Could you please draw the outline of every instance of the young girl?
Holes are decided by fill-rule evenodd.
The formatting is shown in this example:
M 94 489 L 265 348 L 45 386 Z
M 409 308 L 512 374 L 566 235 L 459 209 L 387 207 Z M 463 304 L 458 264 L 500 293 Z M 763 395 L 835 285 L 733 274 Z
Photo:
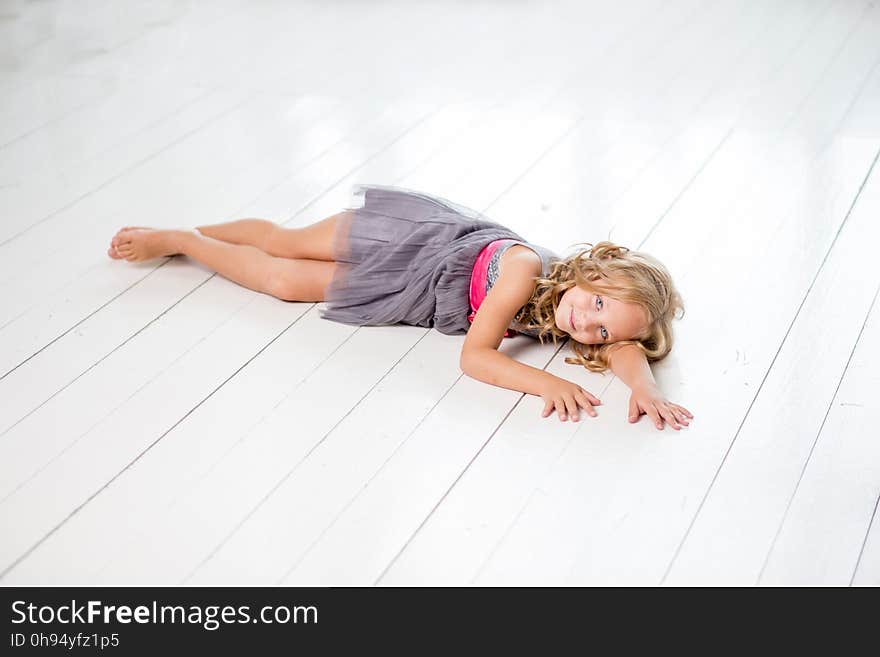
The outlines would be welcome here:
M 600 400 L 573 382 L 518 362 L 497 350 L 503 338 L 519 332 L 541 339 L 571 337 L 576 358 L 565 361 L 599 372 L 610 368 L 632 391 L 629 406 L 630 423 L 646 413 L 660 430 L 666 422 L 677 430 L 694 416 L 687 409 L 666 399 L 655 384 L 648 362 L 665 358 L 672 346 L 671 320 L 684 309 L 666 268 L 649 256 L 603 241 L 563 259 L 474 211 L 441 198 L 397 187 L 355 186 L 352 208 L 304 228 L 285 228 L 263 219 L 246 219 L 188 230 L 157 230 L 141 227 L 124 227 L 112 239 L 108 256 L 135 262 L 183 253 L 243 286 L 289 301 L 327 302 L 321 317 L 354 325 L 384 325 L 401 323 L 434 328 L 446 334 L 466 333 L 459 363 L 463 372 L 477 380 L 543 397 L 545 418 L 555 410 L 561 420 L 579 420 L 579 406 L 595 417 Z

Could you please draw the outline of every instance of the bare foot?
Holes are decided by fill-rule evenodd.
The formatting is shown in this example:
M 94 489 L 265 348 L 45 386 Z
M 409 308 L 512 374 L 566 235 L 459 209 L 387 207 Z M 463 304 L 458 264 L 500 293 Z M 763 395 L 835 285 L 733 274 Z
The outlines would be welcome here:
M 112 239 L 108 254 L 113 259 L 124 259 L 130 262 L 141 262 L 159 257 L 175 255 L 180 252 L 177 246 L 177 239 L 179 231 L 171 230 L 154 229 L 146 227 L 124 227 Z
M 114 259 L 122 259 L 125 257 L 116 250 L 120 243 L 119 239 L 120 235 L 123 231 L 128 231 L 134 229 L 146 229 L 149 227 L 135 226 L 127 226 L 122 228 L 121 228 L 111 240 L 110 246 L 108 250 L 108 256 Z

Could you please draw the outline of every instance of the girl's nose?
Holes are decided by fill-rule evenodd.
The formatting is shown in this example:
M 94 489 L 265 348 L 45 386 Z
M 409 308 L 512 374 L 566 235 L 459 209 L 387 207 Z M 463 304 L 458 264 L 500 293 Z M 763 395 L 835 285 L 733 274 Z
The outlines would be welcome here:
M 589 332 L 595 329 L 595 322 L 588 312 L 581 312 L 578 316 L 576 313 L 576 320 L 578 325 L 582 331 Z

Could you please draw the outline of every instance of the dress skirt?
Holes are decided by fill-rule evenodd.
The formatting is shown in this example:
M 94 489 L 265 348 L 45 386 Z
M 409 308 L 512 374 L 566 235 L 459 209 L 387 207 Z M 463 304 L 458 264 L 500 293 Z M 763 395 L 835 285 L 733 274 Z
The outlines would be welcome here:
M 461 334 L 468 330 L 470 280 L 477 254 L 490 242 L 504 238 L 525 241 L 518 234 L 475 211 L 438 197 L 398 187 L 366 185 L 355 185 L 352 191 L 354 202 L 337 220 L 332 249 L 338 266 L 325 294 L 325 309 L 320 310 L 323 318 L 357 326 L 403 324 L 434 328 L 445 334 Z

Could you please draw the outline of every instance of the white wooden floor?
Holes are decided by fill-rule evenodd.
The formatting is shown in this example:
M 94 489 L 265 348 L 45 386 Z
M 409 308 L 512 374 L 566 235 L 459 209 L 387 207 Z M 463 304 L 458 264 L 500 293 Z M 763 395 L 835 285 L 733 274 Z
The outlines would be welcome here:
M 880 585 L 880 373 L 880 266 L 880 4 L 870 0 L 469 2 L 7 1 L 0 12 L 0 584 L 585 585 Z M 357 182 L 401 185 L 432 192 L 486 212 L 531 240 L 566 254 L 575 243 L 609 238 L 659 257 L 673 273 L 688 306 L 672 356 L 653 369 L 664 391 L 697 415 L 683 432 L 626 422 L 628 390 L 620 381 L 563 363 L 568 352 L 521 336 L 504 342 L 507 354 L 582 384 L 604 400 L 599 417 L 575 423 L 541 418 L 542 400 L 468 379 L 457 368 L 461 338 L 409 326 L 357 328 L 322 320 L 314 304 L 284 302 L 244 289 L 182 257 L 133 265 L 106 257 L 109 238 L 123 224 L 185 227 L 254 215 L 301 226 L 344 208 Z

